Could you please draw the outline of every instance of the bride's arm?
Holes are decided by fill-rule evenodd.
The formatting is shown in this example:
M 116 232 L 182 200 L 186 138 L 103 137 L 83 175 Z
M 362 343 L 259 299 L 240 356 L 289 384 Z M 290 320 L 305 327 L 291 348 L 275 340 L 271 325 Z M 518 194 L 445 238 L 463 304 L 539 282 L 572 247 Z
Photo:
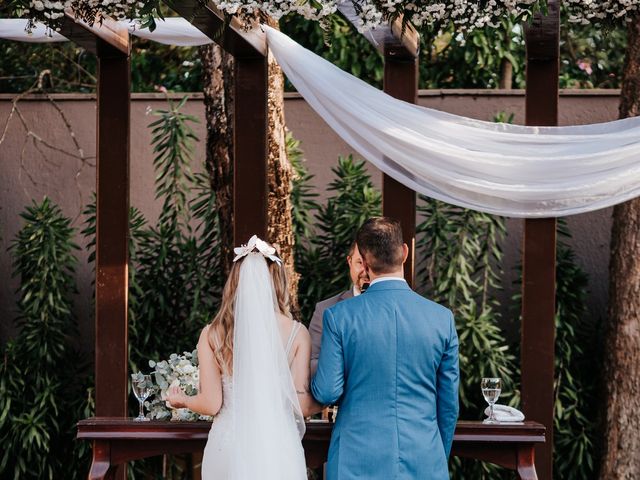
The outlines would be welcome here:
M 221 373 L 214 356 L 214 353 L 209 343 L 208 338 L 209 325 L 202 330 L 197 347 L 199 367 L 199 391 L 197 395 L 193 396 L 187 396 L 180 387 L 174 387 L 169 389 L 167 393 L 167 399 L 173 408 L 187 408 L 202 415 L 216 415 L 221 407 L 223 398 Z
M 299 332 L 296 339 L 296 347 L 291 369 L 292 376 L 302 412 L 305 417 L 322 411 L 323 406 L 316 402 L 310 391 L 310 371 L 311 349 L 311 338 L 307 329 L 303 327 Z

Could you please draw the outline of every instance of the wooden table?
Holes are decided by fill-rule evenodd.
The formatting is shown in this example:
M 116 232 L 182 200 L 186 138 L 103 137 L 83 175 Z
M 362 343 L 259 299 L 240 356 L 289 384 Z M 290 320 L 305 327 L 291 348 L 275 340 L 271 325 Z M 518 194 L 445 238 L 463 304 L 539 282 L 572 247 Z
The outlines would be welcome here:
M 129 418 L 98 417 L 79 421 L 77 439 L 93 441 L 93 458 L 89 480 L 113 479 L 117 465 L 130 461 L 163 454 L 172 454 L 203 451 L 210 427 L 210 422 L 174 422 L 162 421 L 136 422 Z M 525 422 L 521 424 L 486 425 L 479 422 L 459 421 L 455 432 L 452 455 L 490 462 L 516 471 L 522 480 L 537 480 L 534 461 L 534 445 L 545 442 L 545 427 L 535 422 Z M 325 422 L 307 422 L 307 431 L 303 441 L 307 463 L 310 468 L 320 467 L 326 461 L 333 424 Z

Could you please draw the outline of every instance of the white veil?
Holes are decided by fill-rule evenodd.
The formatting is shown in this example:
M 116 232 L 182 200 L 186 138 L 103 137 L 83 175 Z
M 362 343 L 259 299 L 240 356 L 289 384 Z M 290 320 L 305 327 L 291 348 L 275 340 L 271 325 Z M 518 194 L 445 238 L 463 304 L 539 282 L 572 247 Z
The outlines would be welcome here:
M 267 480 L 307 480 L 306 469 L 301 440 L 305 430 L 304 420 L 289 368 L 275 312 L 275 294 L 273 284 L 266 260 L 261 253 L 248 253 L 240 267 L 238 288 L 236 292 L 233 361 L 233 390 L 232 395 L 234 444 L 230 479 L 237 480 L 256 478 Z

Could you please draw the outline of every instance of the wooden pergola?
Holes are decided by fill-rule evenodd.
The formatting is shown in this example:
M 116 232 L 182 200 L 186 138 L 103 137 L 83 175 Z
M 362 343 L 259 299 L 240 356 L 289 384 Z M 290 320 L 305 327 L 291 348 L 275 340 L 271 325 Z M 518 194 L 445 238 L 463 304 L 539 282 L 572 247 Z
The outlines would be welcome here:
M 127 29 L 115 23 L 105 22 L 100 26 L 89 26 L 67 15 L 61 34 L 97 55 L 98 60 L 96 193 L 97 215 L 95 305 L 95 354 L 96 416 L 101 417 L 127 417 L 128 241 L 130 111 L 130 58 L 131 46 Z M 173 9 L 235 57 L 234 166 L 234 241 L 237 245 L 255 233 L 264 237 L 267 232 L 267 95 L 267 47 L 259 37 L 243 31 L 235 22 L 225 26 L 223 18 L 211 3 L 203 7 L 198 0 L 166 1 Z M 554 219 L 525 220 L 522 326 L 522 403 L 527 418 L 546 426 L 546 443 L 537 429 L 537 467 L 540 479 L 552 478 L 553 418 L 556 223 Z M 526 29 L 527 61 L 526 125 L 557 125 L 558 115 L 559 25 L 559 0 L 549 0 L 548 15 L 537 17 Z M 376 30 L 373 42 L 384 56 L 384 90 L 394 97 L 413 103 L 417 103 L 419 38 L 410 28 L 402 34 L 401 20 L 386 28 Z M 416 193 L 385 174 L 383 182 L 383 214 L 400 219 L 410 252 L 405 274 L 409 284 L 414 285 L 414 255 L 416 220 Z M 505 454 L 504 466 L 521 461 Z M 354 18 L 354 12 L 343 6 L 343 13 L 349 20 Z M 496 459 L 486 452 L 477 454 L 475 458 Z M 103 451 L 95 453 L 94 459 L 112 453 Z M 175 446 L 174 451 L 189 451 L 187 446 Z

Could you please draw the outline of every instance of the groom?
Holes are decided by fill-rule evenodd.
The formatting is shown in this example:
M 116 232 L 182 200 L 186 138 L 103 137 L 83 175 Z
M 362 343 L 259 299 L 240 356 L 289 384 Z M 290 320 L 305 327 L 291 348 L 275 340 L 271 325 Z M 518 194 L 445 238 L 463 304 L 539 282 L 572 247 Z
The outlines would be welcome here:
M 379 480 L 405 479 L 449 480 L 447 461 L 450 451 L 458 413 L 458 340 L 451 311 L 414 293 L 403 279 L 403 266 L 408 250 L 402 239 L 400 223 L 385 217 L 375 217 L 366 221 L 357 233 L 356 242 L 371 280 L 370 286 L 364 294 L 341 302 L 325 311 L 323 322 L 323 335 L 317 372 L 311 384 L 312 394 L 322 405 L 338 404 L 340 408 L 332 436 L 327 467 L 327 480 L 347 480 L 356 479 Z

